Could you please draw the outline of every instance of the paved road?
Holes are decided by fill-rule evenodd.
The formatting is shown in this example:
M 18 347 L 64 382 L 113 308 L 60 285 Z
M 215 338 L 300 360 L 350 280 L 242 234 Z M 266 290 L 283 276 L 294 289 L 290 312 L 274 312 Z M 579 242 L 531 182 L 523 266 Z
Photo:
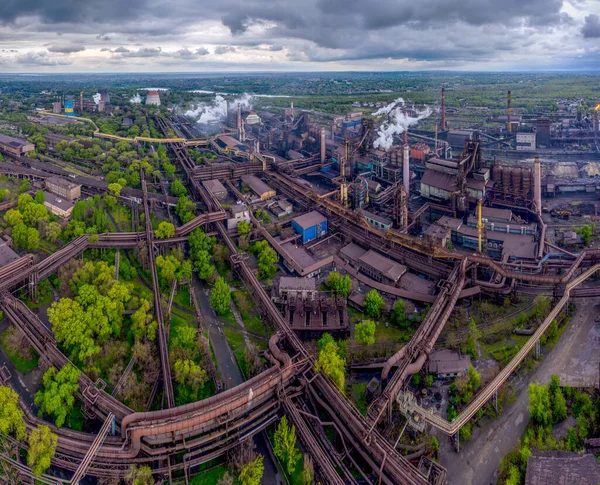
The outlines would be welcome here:
M 242 376 L 238 367 L 232 350 L 227 342 L 222 326 L 211 307 L 209 297 L 205 286 L 194 274 L 193 281 L 203 318 L 204 325 L 208 332 L 217 362 L 218 370 L 223 380 L 226 389 L 232 388 L 243 382 Z M 254 436 L 254 440 L 258 452 L 264 455 L 264 464 L 265 468 L 263 478 L 261 483 L 264 485 L 273 485 L 278 483 L 279 478 L 277 470 L 266 444 L 266 439 L 262 433 Z
M 496 472 L 501 459 L 515 446 L 522 435 L 529 421 L 527 385 L 531 382 L 548 383 L 552 374 L 558 374 L 564 384 L 581 384 L 592 385 L 598 381 L 598 365 L 600 358 L 600 324 L 595 322 L 595 317 L 600 314 L 600 307 L 598 298 L 586 301 L 578 300 L 576 314 L 554 348 L 544 356 L 542 362 L 533 372 L 519 378 L 514 384 L 517 388 L 516 400 L 505 408 L 501 417 L 495 420 L 484 419 L 482 427 L 475 427 L 470 442 L 461 444 L 460 454 L 455 453 L 446 435 L 439 435 L 440 443 L 440 464 L 448 469 L 449 485 L 488 485 L 496 483 Z

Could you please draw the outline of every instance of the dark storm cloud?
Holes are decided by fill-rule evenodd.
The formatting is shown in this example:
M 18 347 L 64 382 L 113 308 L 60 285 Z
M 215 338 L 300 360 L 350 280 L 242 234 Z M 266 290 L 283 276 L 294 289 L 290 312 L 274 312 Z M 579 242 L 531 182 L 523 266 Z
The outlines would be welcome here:
M 109 35 L 103 34 L 98 34 L 96 37 L 96 39 L 104 41 L 108 41 L 112 39 L 111 38 Z
M 119 53 L 126 53 L 130 52 L 129 49 L 126 48 L 122 46 L 121 46 L 117 48 L 112 52 Z
M 80 45 L 76 44 L 59 44 L 48 47 L 48 51 L 54 53 L 68 54 L 85 51 L 85 46 Z
M 236 48 L 232 46 L 228 45 L 226 46 L 219 46 L 215 48 L 214 53 L 218 55 L 220 55 L 236 51 Z
M 202 48 L 198 48 L 196 51 L 196 54 L 200 56 L 204 56 L 209 54 L 210 53 L 209 50 L 203 47 Z
M 17 64 L 25 66 L 62 66 L 71 64 L 71 61 L 65 58 L 60 59 L 54 58 L 49 56 L 47 52 L 29 52 L 19 56 L 15 59 Z
M 278 45 L 274 44 L 276 45 L 271 45 L 269 46 L 269 50 L 273 52 L 281 51 L 283 50 L 283 46 L 282 45 Z
M 581 31 L 585 39 L 586 38 L 600 38 L 600 17 L 595 14 L 591 14 L 585 17 L 585 22 L 583 26 Z
M 121 51 L 123 57 L 134 58 L 148 58 L 157 57 L 161 55 L 162 50 L 161 46 L 156 48 L 141 48 L 136 51 L 130 51 L 126 49 L 124 50 L 127 52 Z

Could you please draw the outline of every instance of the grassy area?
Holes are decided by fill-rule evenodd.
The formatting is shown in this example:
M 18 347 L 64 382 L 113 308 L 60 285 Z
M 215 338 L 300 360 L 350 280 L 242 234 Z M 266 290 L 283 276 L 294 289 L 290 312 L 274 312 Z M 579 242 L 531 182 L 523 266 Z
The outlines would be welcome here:
M 15 348 L 8 344 L 8 341 L 11 335 L 15 331 L 15 327 L 10 326 L 0 334 L 0 342 L 10 361 L 20 373 L 25 374 L 29 372 L 38 366 L 39 356 L 37 352 L 31 347 L 23 349 Z M 31 355 L 31 358 L 27 358 L 23 355 Z
M 366 400 L 365 392 L 367 387 L 368 383 L 364 382 L 358 382 L 351 385 L 351 391 L 350 396 L 352 401 L 355 405 L 357 409 L 362 413 L 360 414 L 366 415 L 368 406 Z
M 527 340 L 532 337 L 528 336 L 512 335 L 490 344 L 480 343 L 482 350 L 483 350 L 502 365 L 506 365 L 519 350 L 527 341 Z
M 229 470 L 223 465 L 219 465 L 210 469 L 204 470 L 195 475 L 192 476 L 189 482 L 190 485 L 213 485 L 217 483 L 219 479 L 223 477 L 223 475 Z
M 37 286 L 36 300 L 31 300 L 27 292 L 23 291 L 19 296 L 27 306 L 31 309 L 39 308 L 45 306 L 51 305 L 53 295 L 52 290 L 52 286 L 49 280 L 46 279 L 39 282 Z
M 186 308 L 193 310 L 193 305 L 190 304 L 190 298 L 189 289 L 187 285 L 179 285 L 173 301 L 177 304 Z

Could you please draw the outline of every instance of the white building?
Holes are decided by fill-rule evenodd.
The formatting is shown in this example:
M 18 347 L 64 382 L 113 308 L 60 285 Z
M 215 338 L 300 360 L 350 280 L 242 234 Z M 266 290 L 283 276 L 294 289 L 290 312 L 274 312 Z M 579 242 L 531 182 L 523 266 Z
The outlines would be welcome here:
M 526 151 L 535 150 L 536 146 L 536 133 L 516 133 L 516 151 Z
M 241 204 L 235 204 L 230 209 L 231 217 L 227 219 L 227 228 L 232 229 L 237 228 L 238 224 L 242 221 L 250 222 L 250 213 L 248 209 L 245 205 Z

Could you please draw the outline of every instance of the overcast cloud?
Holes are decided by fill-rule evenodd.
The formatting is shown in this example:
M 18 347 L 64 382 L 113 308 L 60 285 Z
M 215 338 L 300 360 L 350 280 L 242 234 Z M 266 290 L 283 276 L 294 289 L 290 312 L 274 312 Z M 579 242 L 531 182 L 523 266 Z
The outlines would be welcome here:
M 600 3 L 596 0 L 464 0 L 284 0 L 172 0 L 167 3 L 155 0 L 0 0 L 0 63 L 5 71 L 139 71 L 266 70 L 346 70 L 409 70 L 448 69 L 465 70 L 600 69 Z

